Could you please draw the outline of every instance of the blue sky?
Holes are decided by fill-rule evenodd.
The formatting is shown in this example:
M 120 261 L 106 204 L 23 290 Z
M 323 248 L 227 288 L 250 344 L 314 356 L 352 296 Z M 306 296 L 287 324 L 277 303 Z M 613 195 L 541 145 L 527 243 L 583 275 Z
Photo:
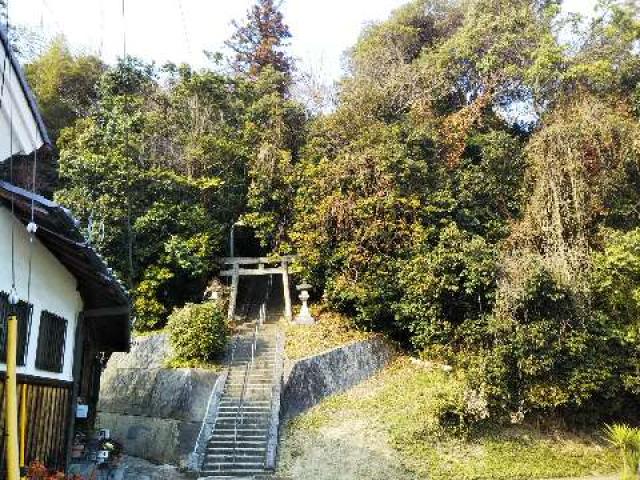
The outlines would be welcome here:
M 126 0 L 127 46 L 129 54 L 162 63 L 169 61 L 177 63 L 187 62 L 199 66 L 207 65 L 203 50 L 221 51 L 224 42 L 232 33 L 231 20 L 242 17 L 253 1 L 249 0 Z M 397 7 L 407 0 L 286 0 L 283 9 L 293 34 L 292 49 L 294 56 L 301 60 L 302 68 L 311 69 L 326 80 L 338 79 L 341 73 L 343 52 L 354 44 L 363 25 L 386 18 Z M 111 61 L 122 52 L 123 21 L 121 15 L 121 0 L 10 0 L 12 22 L 43 29 L 50 34 L 60 32 L 64 33 L 73 45 L 94 52 L 99 52 L 107 61 Z M 589 14 L 596 0 L 564 0 L 567 11 L 576 11 Z

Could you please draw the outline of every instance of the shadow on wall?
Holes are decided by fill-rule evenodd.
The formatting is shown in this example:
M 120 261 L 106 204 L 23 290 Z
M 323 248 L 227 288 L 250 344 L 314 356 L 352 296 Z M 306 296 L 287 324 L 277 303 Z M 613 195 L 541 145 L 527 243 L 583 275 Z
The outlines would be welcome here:
M 126 454 L 163 464 L 186 465 L 193 450 L 205 416 L 209 399 L 219 373 L 194 369 L 164 369 L 164 360 L 171 355 L 167 335 L 159 334 L 137 338 L 129 354 L 113 354 L 102 376 L 98 417 L 99 428 L 109 429 L 113 438 L 123 443 Z
M 331 350 L 322 354 L 287 363 L 285 369 L 282 403 L 282 415 L 285 420 L 289 419 L 311 408 L 328 396 L 343 392 L 367 379 L 388 365 L 397 354 L 396 349 L 380 337 L 358 342 Z

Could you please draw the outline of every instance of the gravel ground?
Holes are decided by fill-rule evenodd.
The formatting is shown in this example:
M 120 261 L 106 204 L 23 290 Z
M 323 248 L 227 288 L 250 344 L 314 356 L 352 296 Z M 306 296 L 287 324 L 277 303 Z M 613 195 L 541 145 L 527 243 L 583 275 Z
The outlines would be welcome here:
M 186 480 L 191 477 L 181 473 L 176 467 L 168 465 L 156 465 L 141 459 L 134 457 L 125 457 L 123 461 L 124 473 L 123 480 Z

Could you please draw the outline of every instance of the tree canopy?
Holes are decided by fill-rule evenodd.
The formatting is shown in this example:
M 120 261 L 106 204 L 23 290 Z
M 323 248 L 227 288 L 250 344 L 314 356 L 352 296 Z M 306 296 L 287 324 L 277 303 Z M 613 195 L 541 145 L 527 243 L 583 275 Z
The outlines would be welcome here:
M 557 2 L 533 2 L 525 0 L 416 0 L 397 10 L 389 20 L 367 27 L 350 53 L 350 74 L 342 81 L 337 111 L 313 121 L 298 171 L 295 220 L 289 236 L 307 274 L 320 286 L 330 306 L 356 318 L 364 328 L 386 331 L 419 350 L 465 366 L 474 373 L 475 387 L 498 414 L 524 415 L 551 409 L 587 408 L 603 398 L 620 400 L 633 393 L 616 375 L 633 375 L 635 357 L 629 335 L 637 329 L 637 321 L 625 323 L 607 307 L 593 310 L 593 303 L 600 295 L 593 265 L 614 232 L 633 232 L 638 228 L 639 178 L 637 92 L 639 21 L 637 8 L 624 2 L 601 2 L 593 20 L 577 22 L 562 15 Z M 560 39 L 570 29 L 571 45 Z
M 348 55 L 348 72 L 340 82 L 336 109 L 311 115 L 292 95 L 292 62 L 285 48 L 291 35 L 276 2 L 259 0 L 230 40 L 234 73 L 172 65 L 161 68 L 128 57 L 115 66 L 104 66 L 94 58 L 72 55 L 59 40 L 27 68 L 48 121 L 59 133 L 61 185 L 55 196 L 81 219 L 92 242 L 127 281 L 134 295 L 138 329 L 162 327 L 172 309 L 198 300 L 208 279 L 216 273 L 215 257 L 224 255 L 228 230 L 239 218 L 252 227 L 265 248 L 298 254 L 300 268 L 327 306 L 353 318 L 360 328 L 386 333 L 417 353 L 465 367 L 470 398 L 482 399 L 492 420 L 518 421 L 531 415 L 552 413 L 619 414 L 638 402 L 638 232 L 640 228 L 640 12 L 634 2 L 602 1 L 591 20 L 563 15 L 558 0 L 411 0 L 384 21 L 365 27 Z

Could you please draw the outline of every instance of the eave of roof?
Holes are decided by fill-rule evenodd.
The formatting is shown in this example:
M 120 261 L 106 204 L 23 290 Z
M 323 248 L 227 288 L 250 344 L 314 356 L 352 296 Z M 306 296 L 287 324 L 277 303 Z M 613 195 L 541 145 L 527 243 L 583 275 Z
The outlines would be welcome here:
M 95 340 L 103 350 L 128 351 L 130 340 L 130 298 L 124 286 L 107 266 L 105 262 L 83 236 L 76 221 L 68 210 L 52 201 L 6 182 L 0 180 L 0 200 L 7 204 L 13 202 L 14 212 L 17 218 L 26 224 L 30 221 L 32 204 L 35 218 L 35 222 L 38 226 L 37 237 L 78 281 L 78 289 L 83 299 L 85 311 L 103 312 L 92 315 L 90 322 L 94 325 L 98 334 Z
M 36 123 L 43 142 L 48 148 L 52 148 L 52 143 L 50 139 L 45 125 L 39 110 L 36 99 L 26 79 L 25 74 L 16 57 L 10 44 L 5 27 L 0 25 L 0 39 L 18 79 L 20 85 Z

